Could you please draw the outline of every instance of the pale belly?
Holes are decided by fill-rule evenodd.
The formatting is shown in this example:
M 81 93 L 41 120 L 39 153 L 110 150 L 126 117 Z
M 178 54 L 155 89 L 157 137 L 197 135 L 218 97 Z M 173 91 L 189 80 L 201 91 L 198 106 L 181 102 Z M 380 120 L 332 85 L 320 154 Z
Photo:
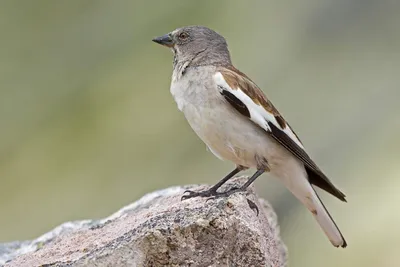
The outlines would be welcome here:
M 251 168 L 258 168 L 264 158 L 268 162 L 268 166 L 272 168 L 283 161 L 288 155 L 284 149 L 267 135 L 264 130 L 252 123 L 249 119 L 244 117 L 225 103 L 221 103 L 211 108 L 205 107 L 196 107 L 192 105 L 188 105 L 182 110 L 186 118 L 193 129 L 208 147 L 211 152 L 221 159 L 231 161 L 238 165 Z
M 219 93 L 210 73 L 214 73 L 214 69 L 211 67 L 189 71 L 183 78 L 177 81 L 173 81 L 171 85 L 171 92 L 179 108 L 184 114 L 191 127 L 207 146 L 211 152 L 221 159 L 230 161 L 238 165 L 250 168 L 260 168 L 260 162 L 268 161 L 268 167 L 273 174 L 275 171 L 278 177 L 286 173 L 288 163 L 299 164 L 291 154 L 274 140 L 262 129 L 232 108 Z

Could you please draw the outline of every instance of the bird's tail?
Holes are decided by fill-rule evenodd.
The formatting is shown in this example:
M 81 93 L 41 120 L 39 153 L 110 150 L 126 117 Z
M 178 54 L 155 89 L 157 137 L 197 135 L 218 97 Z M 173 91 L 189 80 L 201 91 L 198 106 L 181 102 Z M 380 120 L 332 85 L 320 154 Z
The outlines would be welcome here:
M 331 242 L 335 247 L 339 247 L 339 246 L 344 248 L 348 245 L 340 230 L 331 216 L 327 210 L 325 206 L 319 197 L 314 188 L 310 185 L 310 186 L 314 192 L 315 198 L 315 205 L 317 212 L 317 214 L 313 214 L 319 224 Z
M 332 244 L 336 247 L 346 247 L 347 243 L 339 229 L 311 184 L 309 182 L 306 177 L 296 177 L 299 179 L 291 179 L 289 183 L 285 183 L 289 190 L 309 209 L 326 235 L 329 239 Z

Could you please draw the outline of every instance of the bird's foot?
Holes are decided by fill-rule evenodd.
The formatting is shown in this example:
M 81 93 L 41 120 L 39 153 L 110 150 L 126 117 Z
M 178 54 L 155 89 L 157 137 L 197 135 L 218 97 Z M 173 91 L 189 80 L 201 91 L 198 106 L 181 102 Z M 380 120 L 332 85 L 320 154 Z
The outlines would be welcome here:
M 234 193 L 241 191 L 245 191 L 245 189 L 234 187 L 227 191 L 221 193 L 216 191 L 215 189 L 211 188 L 207 190 L 196 192 L 197 191 L 188 190 L 184 191 L 183 195 L 181 198 L 182 201 L 188 199 L 196 197 L 209 197 L 209 199 L 207 201 L 211 199 L 214 199 L 223 197 L 227 197 Z
M 247 189 L 234 187 L 229 190 L 225 192 L 216 192 L 213 194 L 209 196 L 211 197 L 207 199 L 207 201 L 231 196 L 233 194 L 240 192 L 245 192 L 246 190 Z
M 186 190 L 183 194 L 185 194 L 181 197 L 181 201 L 196 197 L 209 197 L 216 193 L 214 190 L 210 190 L 211 189 L 207 190 L 201 191 L 198 192 L 190 190 Z
M 183 193 L 188 195 L 184 195 L 181 197 L 181 201 L 196 197 L 207 197 L 209 198 L 205 201 L 207 202 L 210 200 L 214 200 L 219 198 L 228 197 L 233 194 L 236 193 L 241 192 L 245 192 L 246 190 L 247 189 L 235 187 L 225 192 L 217 192 L 214 190 L 210 190 L 212 189 L 196 192 L 197 191 L 187 190 Z M 256 204 L 252 201 L 248 199 L 247 198 L 247 202 L 250 208 L 256 212 L 256 213 L 258 217 L 259 211 L 259 210 Z
M 235 187 L 225 192 L 220 192 L 222 193 L 217 192 L 206 200 L 206 202 L 220 198 L 232 196 L 230 195 L 237 193 L 246 192 L 246 188 L 241 188 Z M 254 202 L 247 198 L 246 199 L 249 206 L 256 214 L 258 217 L 259 211 L 259 210 L 257 206 Z

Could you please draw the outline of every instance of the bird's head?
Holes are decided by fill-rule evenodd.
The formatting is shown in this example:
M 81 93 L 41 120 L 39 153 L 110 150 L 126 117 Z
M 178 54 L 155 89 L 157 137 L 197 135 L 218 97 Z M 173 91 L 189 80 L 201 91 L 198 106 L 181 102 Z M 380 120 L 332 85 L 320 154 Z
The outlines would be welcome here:
M 162 36 L 154 38 L 153 41 L 164 46 L 171 48 L 177 61 L 191 61 L 193 65 L 197 64 L 198 65 L 214 64 L 222 62 L 230 63 L 230 57 L 225 38 L 216 32 L 204 26 L 188 26 L 186 27 L 182 27 Z

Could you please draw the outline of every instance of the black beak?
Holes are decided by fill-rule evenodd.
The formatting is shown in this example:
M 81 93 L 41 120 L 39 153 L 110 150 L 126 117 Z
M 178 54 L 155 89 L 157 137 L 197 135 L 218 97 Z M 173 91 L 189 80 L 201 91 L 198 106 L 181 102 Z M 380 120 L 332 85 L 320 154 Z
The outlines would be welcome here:
M 171 34 L 165 34 L 165 35 L 152 39 L 152 41 L 157 43 L 168 47 L 172 47 L 174 44 L 172 39 L 170 35 Z

